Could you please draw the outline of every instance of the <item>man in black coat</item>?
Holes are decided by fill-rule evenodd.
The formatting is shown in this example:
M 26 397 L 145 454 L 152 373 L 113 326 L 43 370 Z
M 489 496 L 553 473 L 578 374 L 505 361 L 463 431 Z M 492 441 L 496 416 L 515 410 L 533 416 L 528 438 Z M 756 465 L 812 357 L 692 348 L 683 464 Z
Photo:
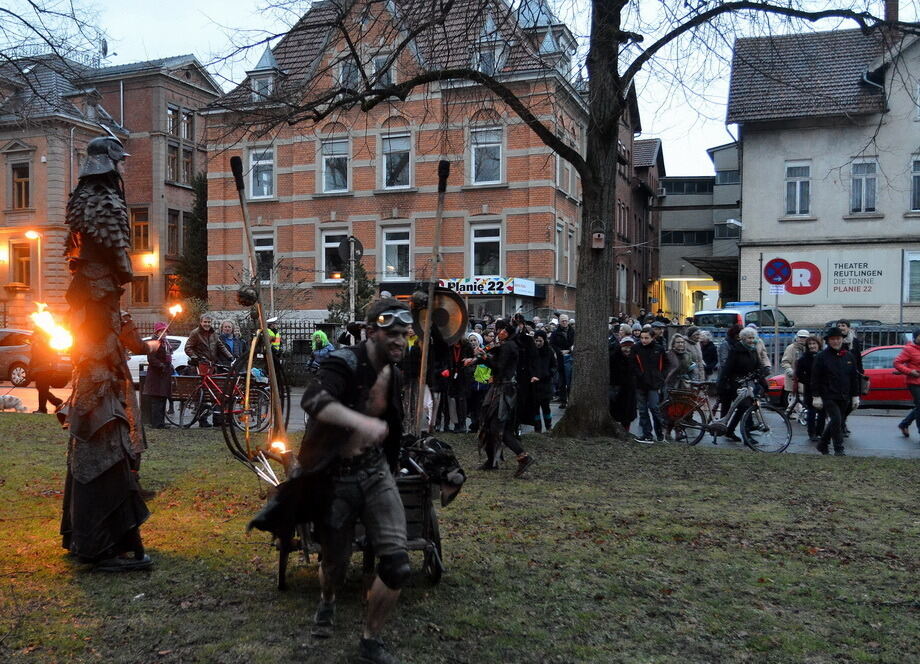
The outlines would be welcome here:
M 659 412 L 660 391 L 664 383 L 664 376 L 666 365 L 665 355 L 658 344 L 654 342 L 651 330 L 641 330 L 639 346 L 634 349 L 628 361 L 635 377 L 636 385 L 636 399 L 642 436 L 636 440 L 643 443 L 664 442 L 663 428 Z
M 829 442 L 833 440 L 835 456 L 844 456 L 843 427 L 845 414 L 848 408 L 856 409 L 860 406 L 858 366 L 853 354 L 843 348 L 845 334 L 839 327 L 830 329 L 825 332 L 826 348 L 815 356 L 811 375 L 812 403 L 815 408 L 824 410 L 827 419 L 827 423 L 818 445 L 818 450 L 823 454 L 829 454 Z
M 572 377 L 572 366 L 573 362 L 572 353 L 574 349 L 575 331 L 570 323 L 569 318 L 566 314 L 560 314 L 559 319 L 559 326 L 552 333 L 549 340 L 551 346 L 557 354 L 557 365 L 559 369 L 558 380 L 558 394 L 560 401 L 560 408 L 566 408 Z
M 172 358 L 168 342 L 164 336 L 162 342 L 156 350 L 147 353 L 147 372 L 142 392 L 149 400 L 151 429 L 166 429 L 165 416 L 167 400 L 171 393 L 173 368 L 172 363 Z M 160 334 L 164 333 L 167 328 L 167 323 L 159 322 L 154 325 L 154 334 L 150 340 L 157 340 Z

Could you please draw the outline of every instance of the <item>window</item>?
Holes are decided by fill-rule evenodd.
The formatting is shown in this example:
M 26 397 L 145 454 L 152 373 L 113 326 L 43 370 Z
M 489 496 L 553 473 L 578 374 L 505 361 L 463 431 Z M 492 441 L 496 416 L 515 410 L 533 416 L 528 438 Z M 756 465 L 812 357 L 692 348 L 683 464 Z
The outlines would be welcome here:
M 376 87 L 380 88 L 389 86 L 394 84 L 393 69 L 394 68 L 386 66 L 390 56 L 384 55 L 374 57 L 373 61 L 374 73 L 377 78 Z
M 339 76 L 339 83 L 341 87 L 353 90 L 357 90 L 361 83 L 361 78 L 357 64 L 351 56 L 347 56 L 349 57 L 341 62 Z
M 31 286 L 31 248 L 29 243 L 13 243 L 10 247 L 10 263 L 12 270 L 12 281 Z
M 497 226 L 480 226 L 472 228 L 472 276 L 499 276 L 501 272 L 501 229 Z
M 338 250 L 340 244 L 348 238 L 347 234 L 340 231 L 333 231 L 331 232 L 324 232 L 322 237 L 323 261 L 322 267 L 323 279 L 326 281 L 338 281 L 342 279 L 345 266 L 344 262 L 339 255 Z
M 272 148 L 265 149 L 261 148 L 250 151 L 251 177 L 250 198 L 271 198 L 274 194 L 274 152 Z
M 808 215 L 810 208 L 810 164 L 798 162 L 787 162 L 785 166 L 785 215 Z
M 852 167 L 851 196 L 851 204 L 850 209 L 851 213 L 872 212 L 876 211 L 876 162 L 855 162 Z
M 384 188 L 402 188 L 410 186 L 410 138 L 407 134 L 402 136 L 389 136 L 382 139 L 383 162 L 384 168 Z
M 191 247 L 190 242 L 190 230 L 193 226 L 192 219 L 193 215 L 188 212 L 182 212 L 182 225 L 180 229 L 180 250 L 188 251 Z
M 177 182 L 179 181 L 179 146 L 170 144 L 167 148 L 167 169 L 166 178 L 168 181 Z
M 266 99 L 272 94 L 273 90 L 274 77 L 271 74 L 266 76 L 256 76 L 251 78 L 252 98 L 253 101 L 261 101 Z
M 869 351 L 862 358 L 863 369 L 892 369 L 894 366 L 894 362 L 902 350 L 898 348 L 896 349 L 878 349 Z
M 716 224 L 714 228 L 714 239 L 727 239 L 740 237 L 740 233 L 741 229 L 737 226 L 732 224 Z
M 571 176 L 572 168 L 570 163 L 566 160 L 559 156 L 557 156 L 558 167 L 557 174 L 557 185 L 559 189 L 565 193 L 576 193 L 570 188 L 571 184 Z
M 167 239 L 166 254 L 172 256 L 177 256 L 181 253 L 180 240 L 180 215 L 179 211 L 170 209 L 167 214 Z
M 322 143 L 322 176 L 323 192 L 327 193 L 348 191 L 348 161 L 349 141 L 345 140 L 330 140 Z
M 563 225 L 556 225 L 556 280 L 565 283 L 568 281 L 567 266 L 568 266 L 565 230 Z
M 576 265 L 577 249 L 575 235 L 574 231 L 570 230 L 568 233 L 568 283 L 575 283 L 577 274 Z
M 740 184 L 740 171 L 736 170 L 725 170 L 716 172 L 715 181 L 715 185 L 725 185 Z
M 500 55 L 499 46 L 485 45 L 479 48 L 476 54 L 476 69 L 485 74 L 490 76 L 494 76 L 500 71 L 499 61 Z
M 755 310 L 745 314 L 745 324 L 754 323 L 761 327 L 774 325 L 774 315 L 772 310 L 768 309 L 761 310 Z
M 712 243 L 714 236 L 714 231 L 661 231 L 661 245 L 703 245 Z
M 150 302 L 149 288 L 150 278 L 149 276 L 135 276 L 132 282 L 132 303 L 135 305 L 148 305 Z
M 489 184 L 501 182 L 502 129 L 496 128 L 471 130 L 472 154 L 472 178 L 473 184 Z
M 188 149 L 183 149 L 182 152 L 181 177 L 180 181 L 185 184 L 189 184 L 192 182 L 193 160 L 193 152 Z
M 275 265 L 274 242 L 274 235 L 270 232 L 268 233 L 253 233 L 253 242 L 255 250 L 256 268 L 258 279 L 266 284 L 272 280 Z
M 149 217 L 147 208 L 135 208 L 131 210 L 131 228 L 132 250 L 137 252 L 150 250 L 149 235 Z
M 31 207 L 30 192 L 30 165 L 27 163 L 12 164 L 12 185 L 13 189 L 12 204 L 12 209 L 27 209 Z
M 165 274 L 165 297 L 168 302 L 176 301 L 182 299 L 180 275 L 175 274 Z
M 920 159 L 916 158 L 912 160 L 911 198 L 911 204 L 910 209 L 913 211 L 920 211 Z
M 384 271 L 382 276 L 383 280 L 404 279 L 409 279 L 410 243 L 410 229 L 388 229 L 383 231 L 384 261 Z
M 903 301 L 909 303 L 920 303 L 920 252 L 905 252 L 905 257 L 903 295 Z
M 714 178 L 708 178 L 704 179 L 663 179 L 661 182 L 664 187 L 667 194 L 709 194 L 713 193 Z
M 193 121 L 194 115 L 192 111 L 186 110 L 181 110 L 181 118 L 180 135 L 183 140 L 193 140 Z
M 180 133 L 179 126 L 179 109 L 176 107 L 171 105 L 167 107 L 167 133 L 178 137 Z

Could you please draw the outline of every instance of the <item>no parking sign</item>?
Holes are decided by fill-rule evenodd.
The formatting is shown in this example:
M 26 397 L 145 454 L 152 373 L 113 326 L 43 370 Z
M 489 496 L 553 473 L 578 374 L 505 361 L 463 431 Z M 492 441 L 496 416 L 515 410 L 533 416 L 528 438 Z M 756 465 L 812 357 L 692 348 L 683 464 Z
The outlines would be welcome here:
M 775 258 L 767 262 L 764 268 L 764 277 L 767 282 L 774 285 L 781 285 L 786 283 L 790 278 L 792 274 L 792 269 L 790 264 L 787 260 L 780 258 Z

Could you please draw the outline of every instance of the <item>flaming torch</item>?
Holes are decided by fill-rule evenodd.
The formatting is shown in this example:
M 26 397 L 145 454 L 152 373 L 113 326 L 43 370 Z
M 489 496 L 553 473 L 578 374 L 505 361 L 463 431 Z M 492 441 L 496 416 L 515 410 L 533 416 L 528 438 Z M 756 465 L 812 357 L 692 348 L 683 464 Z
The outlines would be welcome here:
M 156 340 L 160 341 L 164 338 L 171 324 L 176 318 L 183 310 L 182 305 L 178 303 L 168 308 L 168 310 L 171 315 L 171 317 L 167 324 L 166 328 L 164 328 Z
M 68 330 L 57 323 L 51 313 L 46 310 L 47 306 L 45 303 L 41 303 L 35 302 L 37 311 L 29 315 L 37 329 L 40 329 L 48 335 L 50 347 L 55 350 L 62 351 L 70 349 L 73 343 L 73 336 Z

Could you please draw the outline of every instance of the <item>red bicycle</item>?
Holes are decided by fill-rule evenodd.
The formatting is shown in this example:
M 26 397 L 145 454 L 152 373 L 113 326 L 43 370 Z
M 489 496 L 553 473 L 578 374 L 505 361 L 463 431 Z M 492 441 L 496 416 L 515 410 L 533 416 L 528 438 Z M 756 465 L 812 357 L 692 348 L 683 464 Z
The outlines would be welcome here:
M 172 425 L 188 428 L 214 414 L 222 415 L 225 421 L 230 421 L 238 430 L 248 427 L 250 431 L 262 431 L 269 425 L 271 418 L 271 398 L 268 388 L 251 379 L 247 395 L 245 376 L 229 373 L 216 373 L 213 363 L 201 361 L 197 366 L 198 376 L 174 376 L 172 399 L 172 413 L 167 412 L 167 418 Z

